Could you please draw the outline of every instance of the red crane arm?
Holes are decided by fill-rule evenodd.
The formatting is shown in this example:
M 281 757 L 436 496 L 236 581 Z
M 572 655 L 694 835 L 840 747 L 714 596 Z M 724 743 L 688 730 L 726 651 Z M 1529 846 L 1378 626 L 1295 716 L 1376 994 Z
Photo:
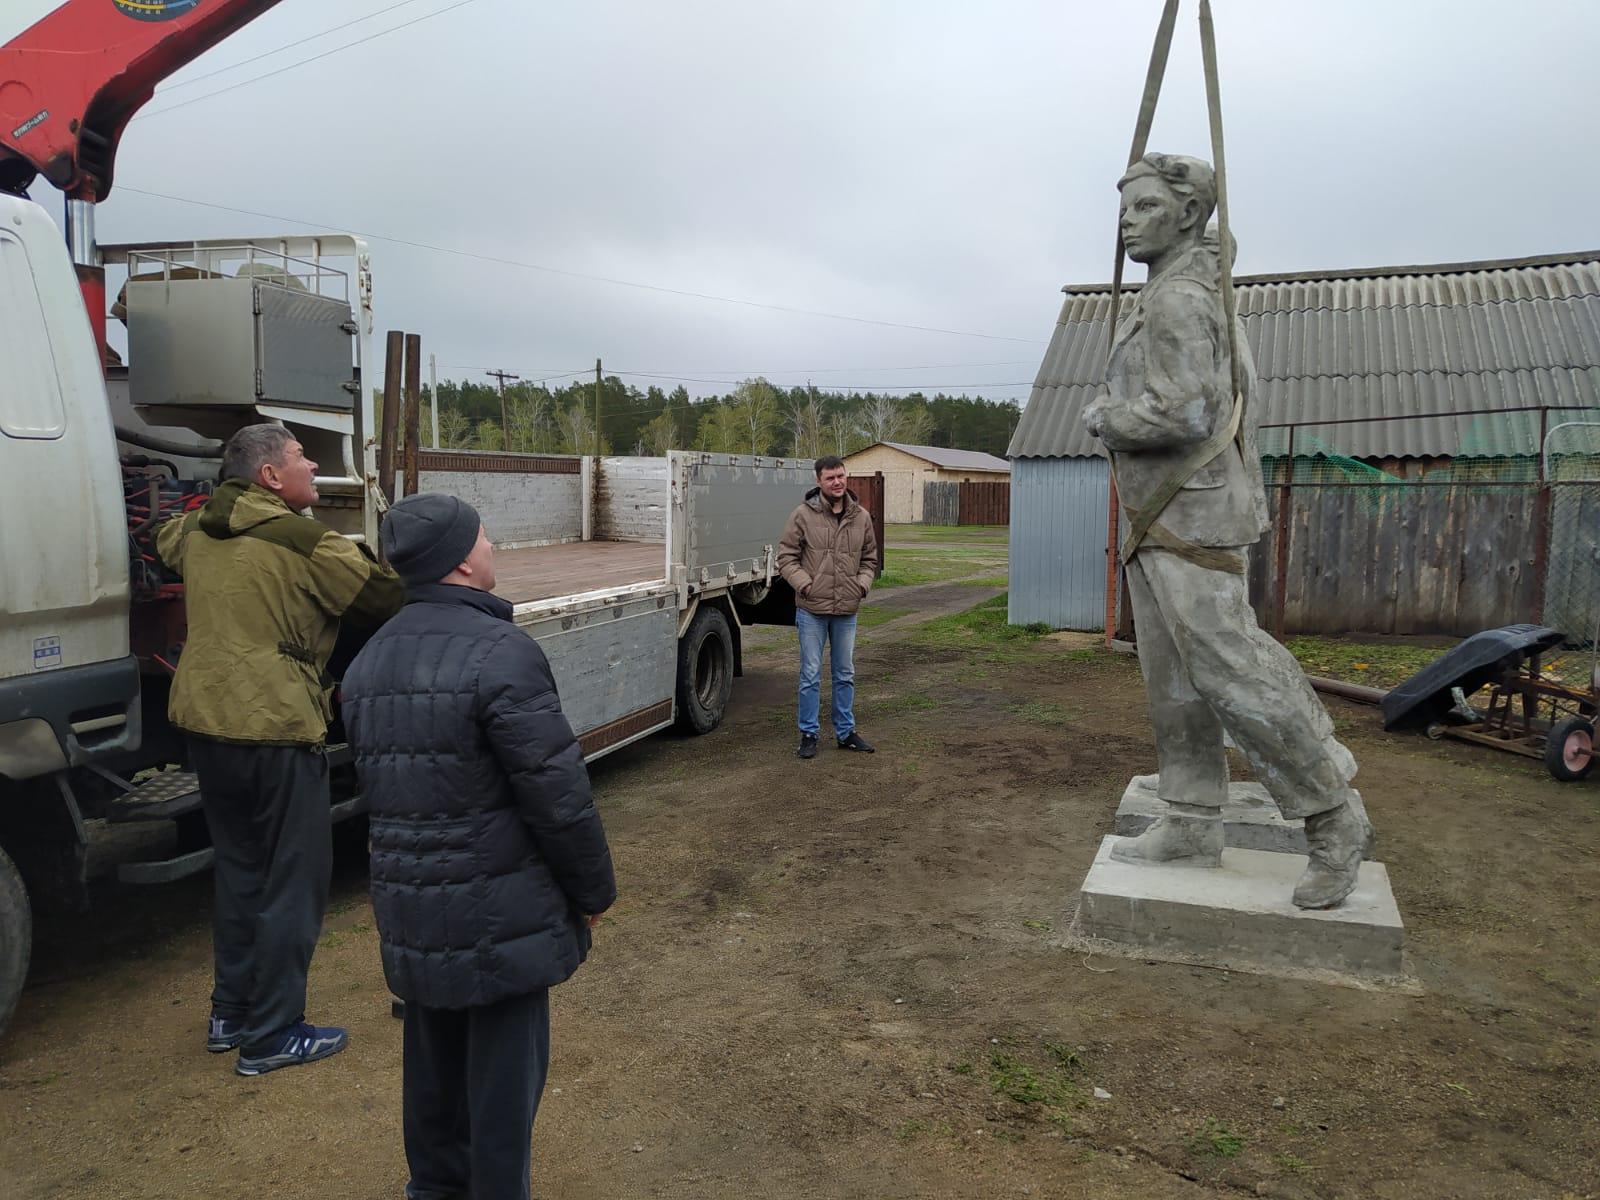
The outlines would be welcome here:
M 280 0 L 68 0 L 0 49 L 0 190 L 19 192 L 39 174 L 74 200 L 102 201 L 111 190 L 118 141 L 129 120 L 152 95 L 156 85 L 210 48 L 275 5 Z

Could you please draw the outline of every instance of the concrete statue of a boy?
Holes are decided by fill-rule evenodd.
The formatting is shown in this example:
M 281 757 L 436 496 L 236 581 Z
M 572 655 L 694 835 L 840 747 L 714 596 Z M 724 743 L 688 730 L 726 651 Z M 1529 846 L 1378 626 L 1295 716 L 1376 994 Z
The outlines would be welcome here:
M 1206 227 L 1217 197 L 1212 166 L 1196 158 L 1151 153 L 1133 165 L 1119 182 L 1123 241 L 1129 258 L 1148 265 L 1148 281 L 1127 307 L 1114 333 L 1105 391 L 1084 410 L 1085 426 L 1109 451 L 1122 509 L 1122 549 L 1159 761 L 1158 795 L 1168 803 L 1163 816 L 1138 837 L 1120 841 L 1112 856 L 1132 863 L 1219 866 L 1225 841 L 1221 810 L 1229 784 L 1223 730 L 1245 754 L 1286 820 L 1304 818 L 1310 861 L 1293 894 L 1294 904 L 1307 909 L 1333 908 L 1349 896 L 1373 832 L 1350 786 L 1356 762 L 1333 735 L 1332 723 L 1293 657 L 1257 625 L 1247 594 L 1245 555 L 1267 526 L 1251 392 L 1256 377 L 1242 329 L 1237 330 L 1242 398 L 1236 399 L 1219 278 L 1219 249 Z

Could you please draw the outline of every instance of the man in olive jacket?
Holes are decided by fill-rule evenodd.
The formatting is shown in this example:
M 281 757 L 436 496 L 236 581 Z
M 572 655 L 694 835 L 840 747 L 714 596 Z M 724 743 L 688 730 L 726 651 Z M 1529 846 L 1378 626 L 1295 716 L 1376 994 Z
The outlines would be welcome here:
M 564 715 L 549 665 L 537 642 L 511 622 L 512 605 L 494 595 L 494 551 L 472 506 L 452 496 L 428 493 L 407 497 L 391 509 L 381 529 L 384 551 L 409 588 L 406 608 L 363 648 L 343 680 L 343 711 L 370 811 L 372 899 L 389 989 L 405 1001 L 403 1123 L 411 1200 L 529 1196 L 531 1130 L 549 1061 L 549 988 L 573 975 L 590 948 L 590 926 L 615 901 L 616 885 L 606 837 L 593 801 L 581 749 Z
M 332 683 L 325 671 L 343 620 L 374 626 L 398 610 L 404 598 L 400 579 L 355 543 L 299 512 L 317 501 L 316 466 L 289 430 L 263 423 L 239 430 L 224 447 L 222 482 L 202 508 L 166 523 L 157 533 L 158 554 L 184 580 L 188 631 L 168 702 L 171 721 L 189 735 L 190 761 L 198 775 L 205 818 L 215 850 L 214 985 L 206 1049 L 216 1053 L 240 1050 L 235 1070 L 244 1076 L 317 1060 L 345 1048 L 344 1029 L 309 1025 L 304 1020 L 307 973 L 327 903 L 331 874 L 331 801 L 325 747 Z
M 856 730 L 853 710 L 854 682 L 853 652 L 858 608 L 873 585 L 881 559 L 870 514 L 847 489 L 847 469 L 841 459 L 828 455 L 815 461 L 817 485 L 791 515 L 779 543 L 778 569 L 796 595 L 796 620 L 800 652 L 798 723 L 801 735 L 797 756 L 803 759 L 814 758 L 818 745 L 821 665 L 824 641 L 831 645 L 831 709 L 836 743 L 841 750 L 870 753 L 875 750 Z

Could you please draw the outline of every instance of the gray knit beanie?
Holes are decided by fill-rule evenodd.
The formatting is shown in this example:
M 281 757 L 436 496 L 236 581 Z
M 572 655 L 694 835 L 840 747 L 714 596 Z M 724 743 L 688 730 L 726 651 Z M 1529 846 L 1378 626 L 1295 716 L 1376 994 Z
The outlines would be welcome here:
M 389 509 L 380 529 L 380 540 L 385 558 L 408 585 L 435 583 L 464 562 L 476 543 L 481 524 L 478 513 L 471 505 L 457 497 L 442 493 L 418 493 L 401 499 Z

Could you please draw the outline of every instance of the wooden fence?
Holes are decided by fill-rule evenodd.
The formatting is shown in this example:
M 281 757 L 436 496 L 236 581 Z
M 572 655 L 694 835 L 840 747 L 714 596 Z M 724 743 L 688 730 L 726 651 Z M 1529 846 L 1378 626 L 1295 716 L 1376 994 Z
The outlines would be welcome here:
M 1329 484 L 1267 487 L 1270 528 L 1250 554 L 1251 600 L 1263 627 L 1281 633 L 1471 634 L 1487 628 L 1532 619 L 1539 610 L 1542 583 L 1535 532 L 1548 501 L 1537 484 L 1489 486 L 1469 483 L 1365 486 Z
M 930 482 L 924 484 L 924 494 L 922 523 L 930 525 L 1008 525 L 1010 520 L 1010 481 Z
M 848 476 L 847 485 L 858 501 L 871 515 L 880 555 L 879 571 L 881 575 L 885 555 L 885 521 L 886 507 L 884 474 L 880 472 L 871 475 Z

